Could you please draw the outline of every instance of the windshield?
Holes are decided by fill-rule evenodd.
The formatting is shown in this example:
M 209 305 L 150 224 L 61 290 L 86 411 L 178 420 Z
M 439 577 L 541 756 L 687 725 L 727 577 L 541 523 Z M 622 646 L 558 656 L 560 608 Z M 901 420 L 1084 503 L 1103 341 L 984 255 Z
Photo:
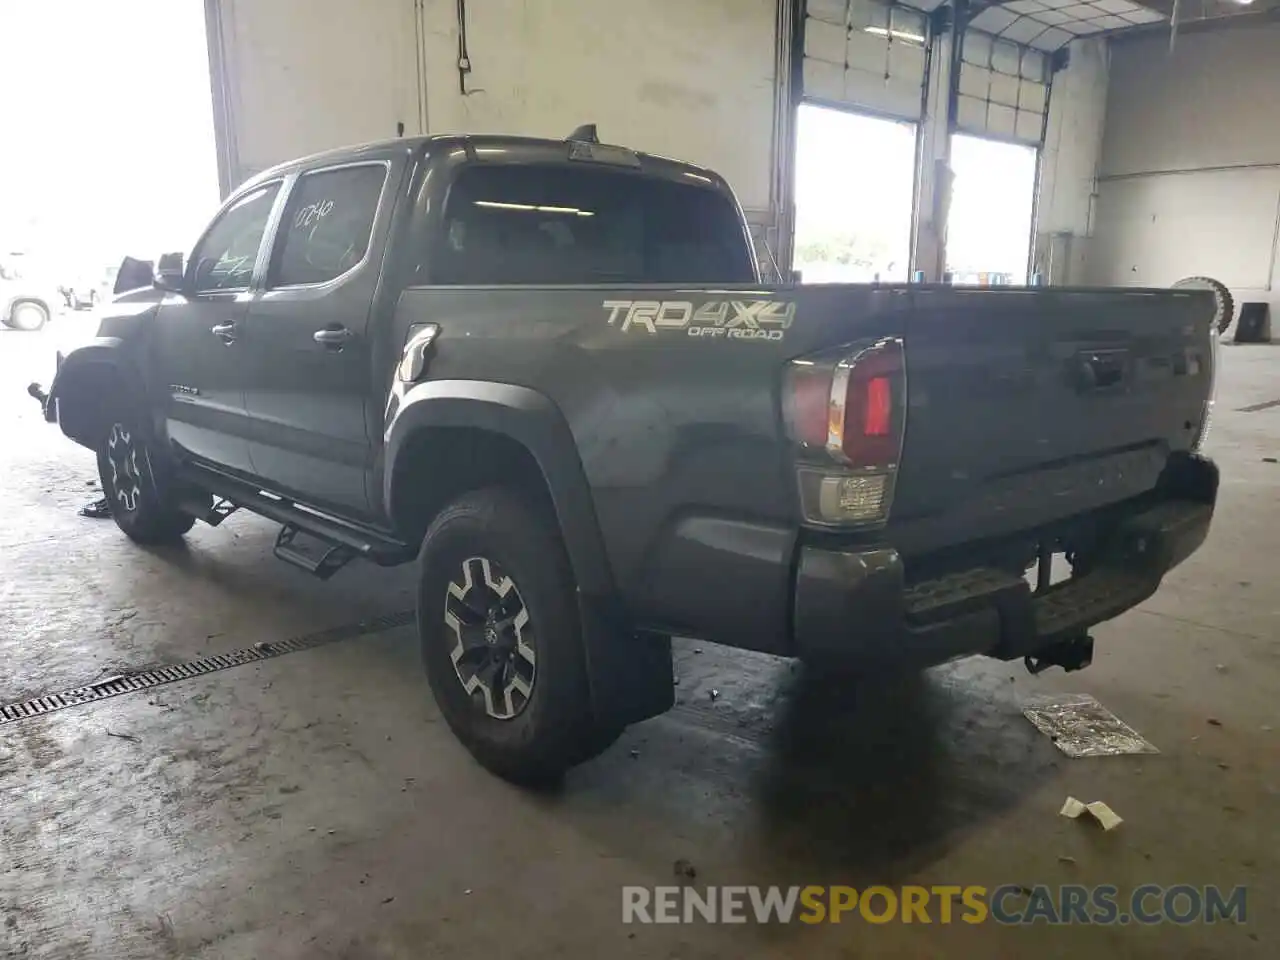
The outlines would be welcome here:
M 475 166 L 462 171 L 450 192 L 446 208 L 444 244 L 433 273 L 438 284 L 512 284 L 672 283 L 723 284 L 755 282 L 755 271 L 737 208 L 724 193 L 705 185 L 688 185 L 621 170 L 562 165 Z

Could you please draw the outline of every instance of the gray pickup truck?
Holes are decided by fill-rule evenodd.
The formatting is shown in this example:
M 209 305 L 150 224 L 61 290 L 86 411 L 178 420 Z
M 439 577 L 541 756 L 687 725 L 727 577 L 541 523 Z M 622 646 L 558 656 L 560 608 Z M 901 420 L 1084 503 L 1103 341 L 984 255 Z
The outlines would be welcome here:
M 764 286 L 740 208 L 723 179 L 708 170 L 615 147 L 582 132 L 565 141 L 472 135 L 403 139 L 310 157 L 269 170 L 235 191 L 189 255 L 161 257 L 149 286 L 117 297 L 95 338 L 62 360 L 45 411 L 70 438 L 95 451 L 116 524 L 138 542 L 168 541 L 241 507 L 281 523 L 276 554 L 321 577 L 357 557 L 384 565 L 419 562 L 418 629 L 429 683 L 447 722 L 482 764 L 517 782 L 553 777 L 605 748 L 625 726 L 668 709 L 673 699 L 670 637 L 687 636 L 807 660 L 817 671 L 921 666 L 975 654 L 1077 669 L 1091 659 L 1089 628 L 1142 602 L 1206 537 L 1216 497 L 1218 470 L 1197 452 L 1208 423 L 1214 374 L 1214 294 L 1200 290 L 966 289 L 926 285 Z M 1071 576 L 1053 583 L 1054 558 Z

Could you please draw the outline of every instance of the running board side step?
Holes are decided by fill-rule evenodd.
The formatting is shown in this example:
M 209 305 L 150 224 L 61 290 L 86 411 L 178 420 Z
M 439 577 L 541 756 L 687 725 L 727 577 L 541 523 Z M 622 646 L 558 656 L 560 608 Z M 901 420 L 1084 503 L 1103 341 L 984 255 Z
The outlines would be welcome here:
M 332 542 L 313 535 L 292 524 L 286 524 L 280 528 L 272 553 L 279 559 L 303 570 L 322 580 L 327 580 L 359 555 L 352 547 Z
M 278 536 L 274 553 L 281 559 L 326 579 L 352 559 L 365 559 L 381 566 L 393 566 L 412 561 L 417 552 L 414 547 L 379 532 L 349 524 L 304 508 L 289 500 L 265 494 L 251 485 L 229 476 L 202 468 L 188 468 L 187 476 L 199 489 L 207 490 L 217 499 L 280 523 L 283 528 Z
M 213 527 L 220 525 L 224 520 L 239 509 L 238 505 L 222 497 L 216 496 L 212 498 L 196 496 L 180 500 L 177 505 L 179 510 Z

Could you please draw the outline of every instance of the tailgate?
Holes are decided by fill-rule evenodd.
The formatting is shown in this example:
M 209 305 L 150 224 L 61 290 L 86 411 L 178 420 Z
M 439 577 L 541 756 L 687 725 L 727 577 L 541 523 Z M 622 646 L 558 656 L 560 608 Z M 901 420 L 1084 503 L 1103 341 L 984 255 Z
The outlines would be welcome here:
M 1134 496 L 1152 489 L 1171 451 L 1191 448 L 1204 417 L 1212 379 L 1212 295 L 1192 291 L 974 290 L 932 288 L 916 291 L 905 322 L 908 418 L 891 523 L 904 552 L 918 552 L 1027 529 Z

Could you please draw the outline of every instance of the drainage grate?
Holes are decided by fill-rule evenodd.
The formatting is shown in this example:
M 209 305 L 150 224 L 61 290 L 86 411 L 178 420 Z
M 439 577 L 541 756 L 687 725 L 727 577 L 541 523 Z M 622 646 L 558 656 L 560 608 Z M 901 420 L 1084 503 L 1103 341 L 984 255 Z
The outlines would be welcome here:
M 0 705 L 0 725 L 46 714 L 55 711 L 204 675 L 254 662 L 266 660 L 362 636 L 384 632 L 411 624 L 414 620 L 414 611 L 403 611 L 278 641 L 260 643 L 251 647 L 182 663 L 112 677 L 63 692 L 44 695 L 15 703 Z
M 1256 412 L 1275 407 L 1280 407 L 1280 399 L 1273 400 L 1254 404 L 1239 408 L 1237 412 Z

